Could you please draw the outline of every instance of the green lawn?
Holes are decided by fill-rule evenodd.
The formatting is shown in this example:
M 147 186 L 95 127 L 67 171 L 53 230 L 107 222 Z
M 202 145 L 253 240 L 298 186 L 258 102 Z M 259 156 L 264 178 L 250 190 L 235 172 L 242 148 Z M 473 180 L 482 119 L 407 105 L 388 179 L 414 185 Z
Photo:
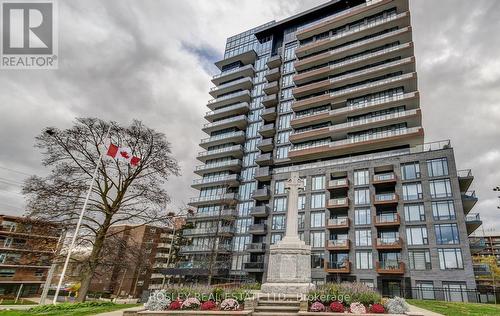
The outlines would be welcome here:
M 17 303 L 15 303 L 15 300 L 11 299 L 5 299 L 0 302 L 0 305 L 34 305 L 38 304 L 34 302 L 26 299 L 19 299 Z
M 85 307 L 69 310 L 48 311 L 42 312 L 16 311 L 0 311 L 0 316 L 22 316 L 35 315 L 58 316 L 77 316 L 94 315 L 100 313 L 108 312 L 127 308 L 139 306 L 141 304 L 117 304 L 110 306 Z
M 456 316 L 462 315 L 479 316 L 495 316 L 500 315 L 500 305 L 488 304 L 467 303 L 449 302 L 444 301 L 422 300 L 408 300 L 409 303 L 416 306 L 445 315 Z

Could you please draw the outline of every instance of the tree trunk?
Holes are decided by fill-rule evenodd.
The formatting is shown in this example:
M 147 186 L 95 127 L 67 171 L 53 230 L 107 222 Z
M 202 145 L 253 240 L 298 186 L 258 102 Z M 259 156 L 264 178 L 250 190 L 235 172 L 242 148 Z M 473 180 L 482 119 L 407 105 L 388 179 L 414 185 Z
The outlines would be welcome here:
M 91 282 L 96 269 L 99 263 L 99 258 L 103 247 L 107 232 L 109 228 L 111 220 L 111 216 L 107 216 L 103 224 L 101 229 L 96 236 L 92 251 L 89 257 L 89 263 L 88 267 L 82 274 L 82 280 L 81 285 L 78 296 L 76 300 L 78 302 L 84 302 L 86 299 L 87 293 L 90 287 Z

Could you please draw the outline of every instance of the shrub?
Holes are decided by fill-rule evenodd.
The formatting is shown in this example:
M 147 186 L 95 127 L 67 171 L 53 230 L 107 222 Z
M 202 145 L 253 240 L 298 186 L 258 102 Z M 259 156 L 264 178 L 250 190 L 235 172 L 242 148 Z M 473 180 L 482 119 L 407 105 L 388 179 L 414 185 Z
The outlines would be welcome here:
M 329 307 L 332 312 L 343 313 L 344 311 L 344 307 L 342 303 L 338 301 L 335 301 L 331 303 Z
M 239 308 L 239 304 L 237 300 L 230 298 L 223 300 L 220 306 L 220 309 L 225 311 L 232 310 L 238 310 Z
M 372 305 L 371 304 L 370 311 L 372 313 L 385 313 L 385 309 L 383 305 L 382 304 L 378 304 L 376 303 Z
M 242 288 L 236 288 L 228 290 L 225 294 L 225 296 L 228 300 L 230 298 L 235 300 L 240 304 L 242 304 L 245 300 L 245 298 L 251 297 L 251 293 L 250 290 Z
M 310 310 L 312 312 L 324 312 L 326 309 L 324 305 L 320 302 L 315 302 L 311 305 Z
M 350 304 L 350 306 L 349 311 L 354 314 L 364 314 L 366 313 L 366 309 L 364 305 L 362 303 L 358 302 L 354 302 Z
M 212 292 L 213 298 L 213 300 L 218 301 L 218 300 L 222 300 L 224 297 L 224 289 L 219 287 L 215 287 Z
M 111 302 L 93 301 L 94 302 L 74 303 L 63 303 L 55 305 L 49 304 L 39 306 L 31 308 L 27 311 L 34 313 L 44 312 L 73 310 L 76 309 L 94 307 L 115 306 L 116 304 Z
M 201 303 L 196 297 L 189 297 L 182 303 L 181 308 L 184 309 L 188 309 L 190 310 L 197 309 L 200 307 Z
M 329 304 L 333 301 L 339 301 L 349 306 L 353 302 L 359 302 L 368 306 L 368 305 L 380 302 L 381 296 L 376 291 L 361 283 L 357 282 L 346 282 L 341 284 L 335 283 L 330 283 L 317 287 L 316 290 L 309 292 L 309 301 L 320 301 L 325 304 Z
M 166 310 L 169 305 L 171 301 L 165 290 L 159 290 L 161 291 L 156 291 L 152 293 L 151 294 L 148 299 L 148 300 L 144 305 L 145 309 L 149 310 L 150 311 L 159 311 Z
M 387 300 L 386 306 L 388 313 L 393 314 L 403 314 L 409 311 L 409 307 L 404 298 L 396 297 Z
M 181 309 L 182 305 L 182 301 L 178 300 L 177 300 L 170 302 L 169 309 L 172 310 L 177 310 Z
M 201 310 L 211 310 L 217 307 L 216 303 L 213 301 L 207 301 L 201 304 Z

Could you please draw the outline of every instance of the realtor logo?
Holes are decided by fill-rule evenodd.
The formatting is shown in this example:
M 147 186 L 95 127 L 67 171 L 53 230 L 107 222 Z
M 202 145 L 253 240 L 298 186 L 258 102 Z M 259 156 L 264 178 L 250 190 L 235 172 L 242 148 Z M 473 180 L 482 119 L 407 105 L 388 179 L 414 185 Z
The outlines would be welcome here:
M 12 0 L 0 0 L 1 4 L 1 25 L 2 29 L 1 48 L 1 68 L 8 69 L 52 69 L 57 68 L 57 50 L 56 17 L 55 2 L 52 0 L 23 2 Z

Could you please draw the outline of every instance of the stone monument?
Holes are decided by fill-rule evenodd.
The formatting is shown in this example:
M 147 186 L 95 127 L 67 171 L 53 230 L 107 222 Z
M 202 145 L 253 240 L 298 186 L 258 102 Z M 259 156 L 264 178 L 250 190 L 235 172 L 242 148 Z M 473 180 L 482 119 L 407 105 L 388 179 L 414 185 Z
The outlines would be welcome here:
M 292 172 L 290 179 L 285 182 L 285 188 L 288 189 L 288 203 L 286 221 L 286 230 L 284 238 L 275 244 L 270 246 L 270 250 L 266 283 L 262 284 L 261 291 L 265 293 L 294 294 L 304 294 L 315 288 L 311 281 L 311 246 L 306 245 L 304 241 L 300 240 L 298 236 L 298 201 L 299 191 L 304 189 L 303 181 L 299 177 L 299 172 Z

